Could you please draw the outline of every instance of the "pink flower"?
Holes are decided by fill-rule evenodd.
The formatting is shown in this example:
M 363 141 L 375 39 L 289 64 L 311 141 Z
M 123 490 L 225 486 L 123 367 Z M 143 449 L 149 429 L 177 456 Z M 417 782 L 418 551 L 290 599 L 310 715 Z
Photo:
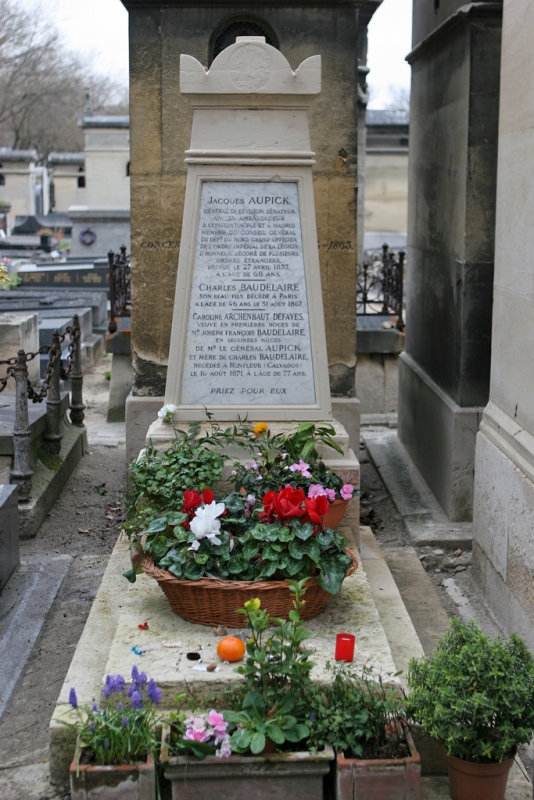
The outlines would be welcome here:
M 346 500 L 350 500 L 353 496 L 354 487 L 350 484 L 344 484 L 340 490 L 340 495 L 342 499 Z
M 184 738 L 186 740 L 191 740 L 196 741 L 203 742 L 207 741 L 209 737 L 207 735 L 205 730 L 196 730 L 191 728 L 185 731 Z
M 224 739 L 223 739 L 219 748 L 216 753 L 216 757 L 222 758 L 230 756 L 232 752 L 230 742 L 230 737 L 227 735 L 225 735 Z
M 227 724 L 222 713 L 217 712 L 212 709 L 207 716 L 207 721 L 209 725 L 213 728 L 215 734 L 220 735 L 225 735 L 227 728 Z
M 206 722 L 205 715 L 200 715 L 195 717 L 191 717 L 185 720 L 185 724 L 186 730 L 185 729 L 184 739 L 204 742 L 209 740 L 209 734 L 206 730 Z
M 333 502 L 336 498 L 336 493 L 334 489 L 328 488 L 325 490 L 326 496 L 329 502 Z
M 320 496 L 328 496 L 328 491 L 320 484 L 311 484 L 308 488 L 308 498 L 314 498 Z
M 309 464 L 300 459 L 299 464 L 295 463 L 289 466 L 289 470 L 292 472 L 301 472 L 302 476 L 306 478 L 313 478 L 309 470 Z
M 184 741 L 195 741 L 208 744 L 213 747 L 217 757 L 226 757 L 231 755 L 231 751 L 230 738 L 227 732 L 227 724 L 222 713 L 218 713 L 213 709 L 207 714 L 201 714 L 197 716 L 191 716 L 184 721 L 185 732 L 183 737 Z

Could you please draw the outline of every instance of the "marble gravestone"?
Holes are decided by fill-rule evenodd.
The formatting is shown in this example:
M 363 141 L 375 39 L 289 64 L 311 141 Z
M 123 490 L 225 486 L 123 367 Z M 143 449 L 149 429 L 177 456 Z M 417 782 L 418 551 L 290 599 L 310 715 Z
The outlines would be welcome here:
M 306 109 L 320 91 L 321 77 L 320 56 L 311 56 L 293 72 L 285 57 L 261 37 L 242 37 L 219 54 L 207 71 L 194 57 L 181 55 L 180 91 L 188 97 L 194 111 L 190 147 L 185 156 L 188 170 L 165 398 L 165 403 L 176 405 L 175 420 L 180 423 L 205 419 L 206 408 L 215 420 L 260 420 L 279 425 L 306 420 L 332 420 L 312 177 L 314 154 L 311 150 Z M 147 440 L 158 446 L 173 437 L 169 425 L 159 419 L 149 427 Z M 351 450 L 350 468 L 358 470 Z M 349 439 L 340 425 L 340 440 Z
M 306 278 L 304 263 L 297 183 L 264 181 L 207 181 L 202 183 L 199 218 L 184 356 L 182 364 L 179 400 L 181 405 L 232 406 L 317 405 Z

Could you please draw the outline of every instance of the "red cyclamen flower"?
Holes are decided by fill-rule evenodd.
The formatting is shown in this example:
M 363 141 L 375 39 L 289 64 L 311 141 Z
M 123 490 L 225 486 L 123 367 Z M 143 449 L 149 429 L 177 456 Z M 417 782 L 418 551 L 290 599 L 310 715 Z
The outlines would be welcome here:
M 324 517 L 329 508 L 329 502 L 326 496 L 322 495 L 311 498 L 305 498 L 305 508 L 308 519 L 313 523 L 320 525 L 324 525 Z
M 267 492 L 263 499 L 263 504 L 264 508 L 260 515 L 261 521 L 266 522 L 278 521 L 282 522 L 303 517 L 307 513 L 304 505 L 305 497 L 304 489 L 286 486 L 277 493 L 273 491 Z

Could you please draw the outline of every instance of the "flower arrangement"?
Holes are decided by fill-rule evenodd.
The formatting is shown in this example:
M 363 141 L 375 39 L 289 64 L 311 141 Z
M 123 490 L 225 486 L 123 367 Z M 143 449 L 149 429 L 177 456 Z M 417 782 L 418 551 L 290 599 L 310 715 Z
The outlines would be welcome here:
M 182 507 L 153 520 L 140 535 L 144 552 L 149 553 L 157 566 L 183 580 L 198 580 L 204 576 L 228 580 L 299 580 L 316 574 L 320 587 L 332 594 L 339 592 L 344 578 L 354 559 L 346 552 L 346 539 L 336 531 L 325 527 L 323 520 L 328 501 L 324 496 L 306 497 L 303 489 L 289 485 L 266 493 L 261 500 L 252 494 L 233 492 L 216 502 L 211 490 L 190 490 L 183 493 Z
M 324 496 L 330 503 L 337 499 L 350 500 L 356 492 L 352 484 L 344 483 L 340 476 L 325 464 L 319 453 L 318 446 L 322 444 L 340 453 L 344 452 L 334 440 L 335 430 L 331 425 L 303 422 L 293 431 L 272 435 L 266 423 L 259 423 L 252 429 L 256 438 L 256 450 L 252 459 L 234 465 L 234 480 L 236 489 L 244 488 L 249 493 L 264 493 L 287 485 L 303 489 L 310 498 Z
M 150 555 L 156 567 L 184 580 L 198 580 L 205 577 L 227 580 L 292 580 L 315 575 L 320 588 L 331 594 L 337 593 L 354 559 L 347 553 L 344 538 L 323 524 L 332 501 L 339 497 L 349 500 L 355 490 L 326 466 L 319 453 L 320 445 L 342 452 L 334 439 L 335 429 L 330 424 L 300 423 L 295 430 L 273 435 L 266 423 L 249 424 L 242 420 L 224 429 L 213 422 L 204 430 L 199 423 L 192 423 L 187 430 L 179 430 L 172 422 L 176 440 L 162 455 L 150 447 L 130 466 L 127 517 L 123 527 L 131 542 L 132 568 L 123 574 L 134 583 L 146 555 Z M 226 450 L 231 444 L 254 453 L 256 460 L 234 465 L 235 491 L 216 500 L 212 488 L 222 476 Z M 160 417 L 172 421 L 174 410 L 168 405 L 161 409 Z
M 99 765 L 111 765 L 136 763 L 145 760 L 148 754 L 156 753 L 158 742 L 155 735 L 156 709 L 161 699 L 161 692 L 152 679 L 148 679 L 146 673 L 142 672 L 134 665 L 131 672 L 132 681 L 129 686 L 122 675 L 107 675 L 103 691 L 103 700 L 100 705 L 95 701 L 89 706 L 79 706 L 75 689 L 71 688 L 69 695 L 69 704 L 76 711 L 78 718 L 74 723 L 66 722 L 76 732 L 76 763 L 93 763 Z

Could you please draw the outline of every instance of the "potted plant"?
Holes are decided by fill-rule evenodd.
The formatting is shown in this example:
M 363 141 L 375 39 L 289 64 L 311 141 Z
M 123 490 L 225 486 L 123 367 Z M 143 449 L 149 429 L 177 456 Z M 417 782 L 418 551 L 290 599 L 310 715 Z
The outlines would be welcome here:
M 94 701 L 90 706 L 79 706 L 74 687 L 70 690 L 69 701 L 75 715 L 75 721 L 64 721 L 73 731 L 76 737 L 75 751 L 70 770 L 71 800 L 105 800 L 117 797 L 120 791 L 128 791 L 128 796 L 140 800 L 155 800 L 157 791 L 155 756 L 160 748 L 156 728 L 156 715 L 162 692 L 151 679 L 133 665 L 130 684 L 122 675 L 106 675 L 101 702 Z
M 506 640 L 487 636 L 473 620 L 466 622 L 452 618 L 449 630 L 438 643 L 433 655 L 410 661 L 407 679 L 408 690 L 407 709 L 413 720 L 426 733 L 442 743 L 447 755 L 451 798 L 461 800 L 482 797 L 486 800 L 503 800 L 507 779 L 518 745 L 530 742 L 534 732 L 534 659 L 523 640 L 514 633 Z
M 386 683 L 381 677 L 375 678 L 366 667 L 360 673 L 350 664 L 334 666 L 332 680 L 326 686 L 314 687 L 310 704 L 311 718 L 308 743 L 316 747 L 331 745 L 336 755 L 336 766 L 334 775 L 335 797 L 339 800 L 364 800 L 371 797 L 383 800 L 419 800 L 421 784 L 421 760 L 407 726 L 402 694 L 396 682 Z
M 277 491 L 283 486 L 290 485 L 296 488 L 302 488 L 309 498 L 321 496 L 328 500 L 325 523 L 329 527 L 335 528 L 341 522 L 348 502 L 355 494 L 354 486 L 343 481 L 324 461 L 319 449 L 329 448 L 339 453 L 343 452 L 341 448 L 335 441 L 335 429 L 327 423 L 302 422 L 294 430 L 272 435 L 266 423 L 258 423 L 253 430 L 257 438 L 257 445 L 254 458 L 244 462 L 236 462 L 234 470 L 235 489 L 262 495 L 271 490 Z
M 248 599 L 261 591 L 263 606 L 274 616 L 286 616 L 292 607 L 288 581 L 309 578 L 305 615 L 307 619 L 323 610 L 330 596 L 340 591 L 344 577 L 356 566 L 353 554 L 347 550 L 345 538 L 337 531 L 324 527 L 324 511 L 328 501 L 322 496 L 308 498 L 300 487 L 285 486 L 277 491 L 269 491 L 261 500 L 241 492 L 232 492 L 217 503 L 210 490 L 184 492 L 181 509 L 166 514 L 152 521 L 139 536 L 145 555 L 142 568 L 157 580 L 176 613 L 191 621 L 209 625 L 218 624 L 239 627 L 241 620 L 236 610 Z
M 172 722 L 168 751 L 164 747 L 165 777 L 171 781 L 173 800 L 210 800 L 214 796 L 230 791 L 234 800 L 281 800 L 288 795 L 323 800 L 323 776 L 328 773 L 333 755 L 331 748 L 316 752 L 307 751 L 305 743 L 309 730 L 306 720 L 310 713 L 306 699 L 310 685 L 311 653 L 303 644 L 310 635 L 305 629 L 299 612 L 304 606 L 305 582 L 291 582 L 293 606 L 289 619 L 272 618 L 262 606 L 259 598 L 253 598 L 239 611 L 246 616 L 250 634 L 246 644 L 246 660 L 236 669 L 244 678 L 243 691 L 235 694 L 232 708 L 223 712 L 209 712 L 217 723 L 217 731 L 207 729 L 205 722 L 210 715 L 197 714 Z M 208 751 L 218 748 L 215 754 Z

